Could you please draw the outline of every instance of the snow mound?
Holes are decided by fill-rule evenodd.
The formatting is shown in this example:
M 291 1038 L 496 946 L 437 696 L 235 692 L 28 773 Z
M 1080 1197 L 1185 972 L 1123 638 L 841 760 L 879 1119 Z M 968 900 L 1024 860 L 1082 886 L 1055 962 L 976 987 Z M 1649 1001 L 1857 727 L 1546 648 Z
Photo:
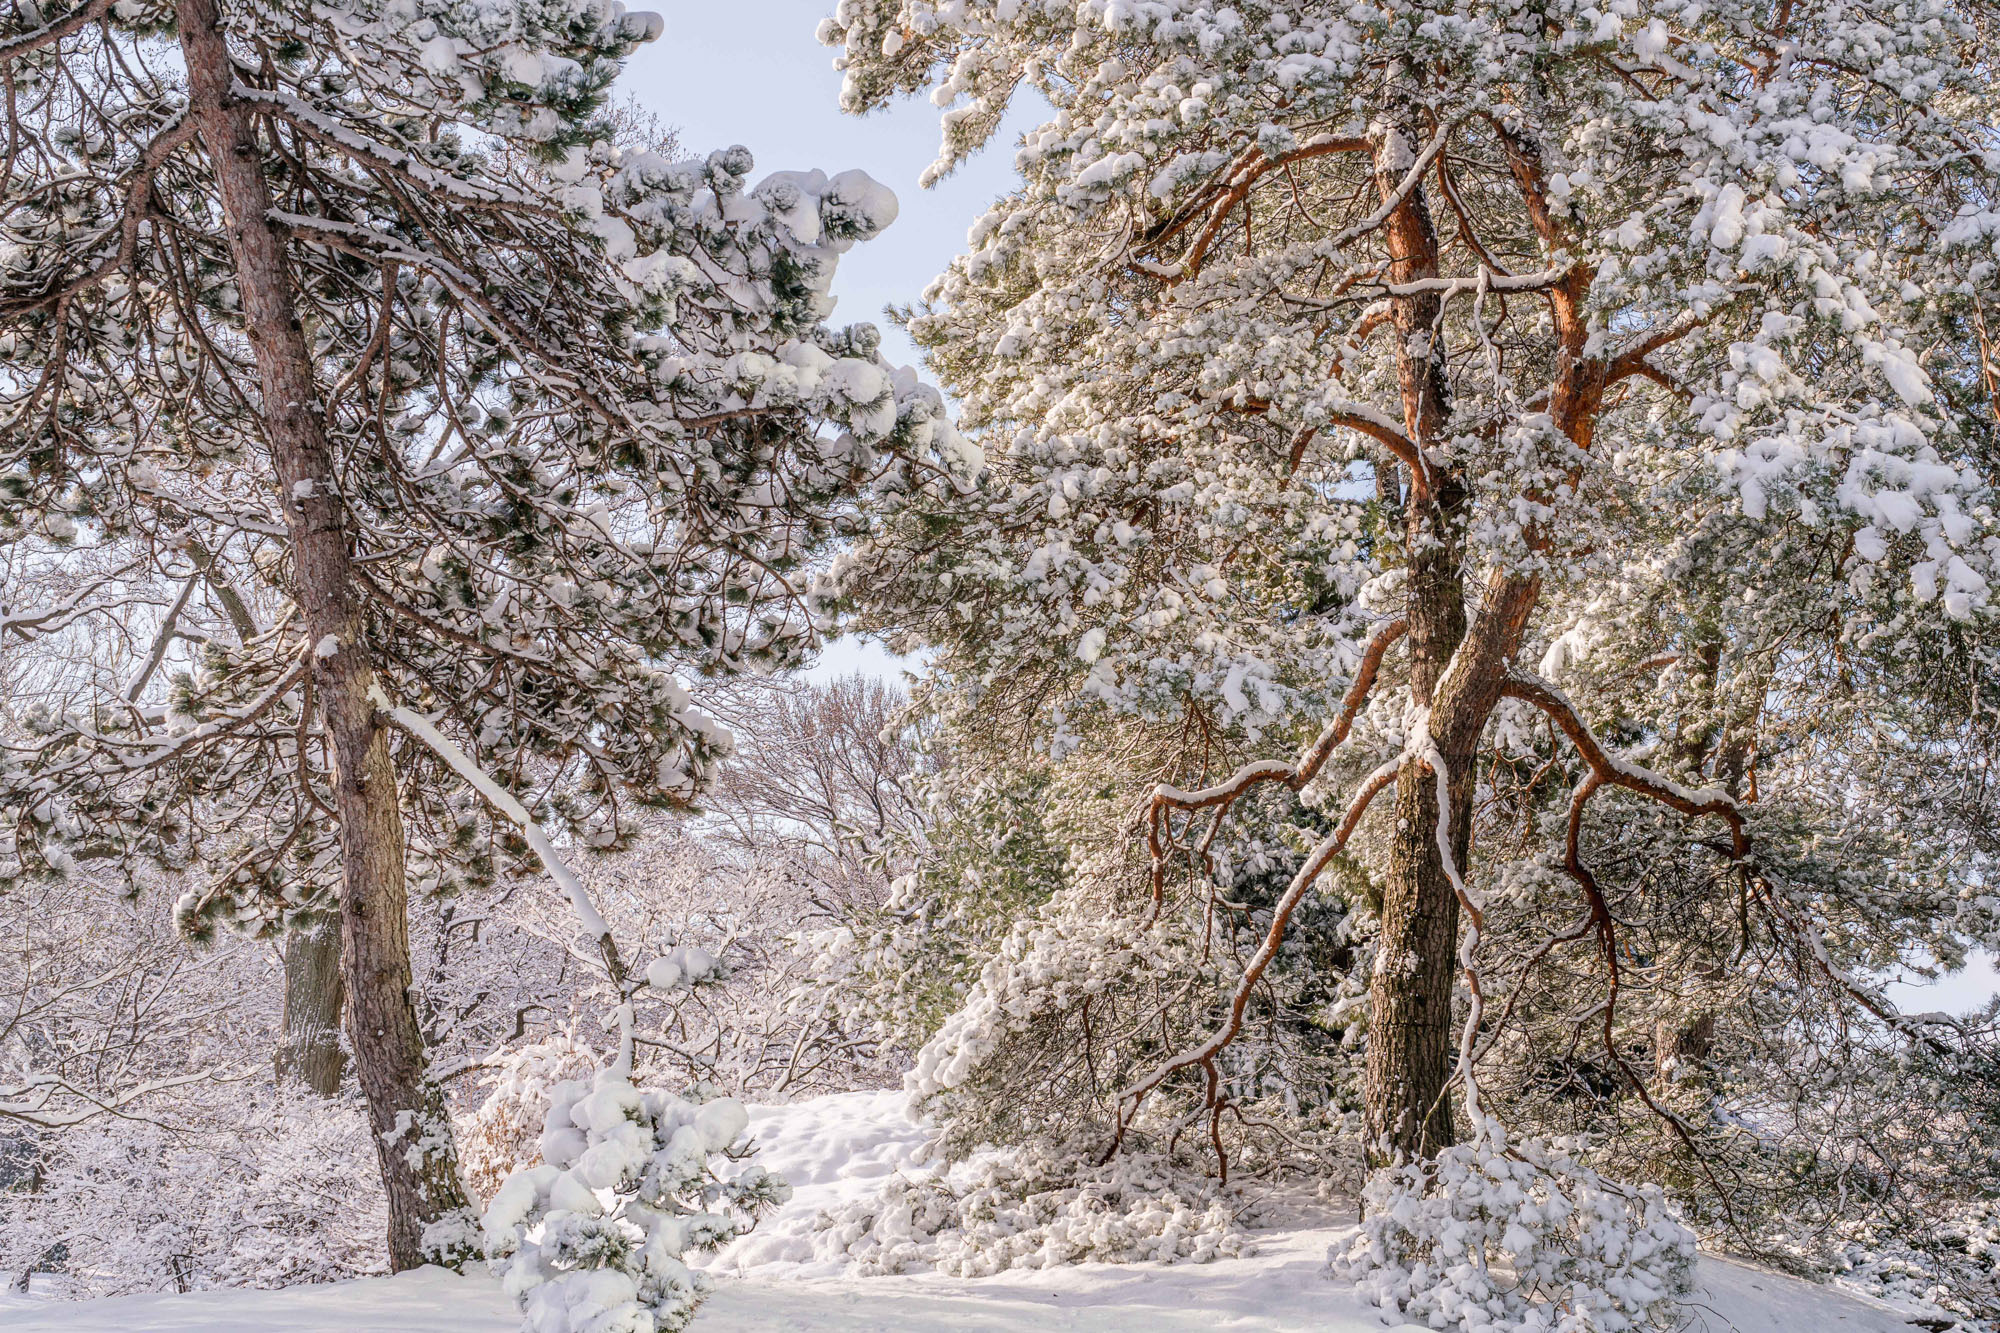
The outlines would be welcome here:
M 1398 1322 L 1326 1273 L 1329 1249 L 1350 1245 L 1358 1230 L 1350 1223 L 1293 1226 L 1255 1233 L 1256 1253 L 1202 1264 L 1079 1264 L 972 1279 L 929 1273 L 884 1277 L 822 1276 L 845 1265 L 813 1260 L 812 1234 L 818 1214 L 877 1191 L 890 1176 L 927 1177 L 923 1149 L 930 1132 L 909 1120 L 902 1092 L 833 1095 L 782 1107 L 751 1107 L 750 1128 L 763 1166 L 788 1176 L 797 1191 L 791 1202 L 717 1257 L 718 1290 L 695 1318 L 694 1332 L 733 1333 L 1055 1333 L 1381 1333 Z M 520 1320 L 498 1282 L 483 1272 L 461 1277 L 430 1267 L 397 1276 L 275 1291 L 230 1290 L 67 1303 L 0 1299 L 0 1325 L 10 1333 L 453 1333 L 517 1333 Z M 1915 1333 L 1904 1311 L 1732 1262 L 1703 1258 L 1687 1314 L 1696 1333 Z
M 825 1259 L 848 1258 L 857 1276 L 932 1270 L 961 1277 L 989 1276 L 1012 1269 L 1042 1269 L 1077 1263 L 1202 1262 L 1246 1252 L 1246 1238 L 1231 1205 L 1238 1201 L 1210 1181 L 1194 1180 L 1161 1160 L 1124 1154 L 1099 1167 L 1079 1163 L 1069 1154 L 1035 1149 L 1023 1152 L 984 1152 L 941 1175 L 918 1181 L 897 1177 L 875 1194 L 825 1216 L 816 1240 Z
M 887 1091 L 828 1096 L 784 1106 L 752 1107 L 749 1134 L 757 1149 L 753 1161 L 793 1186 L 793 1200 L 706 1264 L 710 1271 L 765 1278 L 828 1278 L 936 1271 L 962 1277 L 983 1277 L 1013 1269 L 1051 1268 L 1086 1261 L 1113 1263 L 1207 1261 L 1244 1252 L 1244 1235 L 1215 1189 L 1181 1179 L 1152 1160 L 1124 1155 L 1104 1168 L 1080 1171 L 1044 1151 L 983 1151 L 944 1172 L 926 1149 L 935 1132 L 909 1118 L 907 1094 Z
M 782 1106 L 751 1106 L 747 1134 L 756 1147 L 755 1162 L 784 1179 L 794 1190 L 790 1202 L 762 1220 L 753 1232 L 719 1251 L 706 1267 L 717 1273 L 757 1272 L 774 1277 L 831 1277 L 845 1271 L 846 1260 L 820 1258 L 814 1239 L 820 1214 L 834 1213 L 874 1194 L 894 1175 L 927 1180 L 936 1170 L 924 1161 L 932 1131 L 908 1117 L 906 1093 L 893 1090 L 829 1095 Z

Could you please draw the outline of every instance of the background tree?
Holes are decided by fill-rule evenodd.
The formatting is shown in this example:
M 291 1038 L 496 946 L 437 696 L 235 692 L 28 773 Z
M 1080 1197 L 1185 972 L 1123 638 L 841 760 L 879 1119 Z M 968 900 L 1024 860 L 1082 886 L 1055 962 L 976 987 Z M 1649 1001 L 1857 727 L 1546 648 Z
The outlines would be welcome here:
M 913 488 L 976 466 L 944 421 L 938 397 L 881 363 L 871 328 L 823 329 L 836 255 L 893 218 L 893 198 L 861 175 L 779 174 L 750 190 L 740 148 L 684 163 L 610 145 L 594 116 L 621 58 L 659 22 L 595 4 L 453 9 L 414 22 L 395 6 L 242 8 L 205 1 L 114 6 L 16 12 L 0 44 L 11 101 L 0 336 L 0 523 L 15 550 L 5 604 L 38 609 L 14 630 L 162 646 L 79 664 L 8 721 L 0 774 L 9 874 L 129 875 L 146 862 L 209 878 L 182 901 L 184 927 L 265 930 L 339 907 L 349 1033 L 387 1188 L 393 1266 L 461 1248 L 463 1192 L 410 994 L 406 892 L 485 880 L 526 847 L 430 749 L 398 744 L 383 714 L 418 709 L 507 790 L 582 846 L 615 847 L 634 829 L 631 808 L 688 801 L 706 784 L 729 743 L 662 663 L 721 669 L 795 661 L 813 637 L 798 571 L 869 487 Z M 286 602 L 253 639 L 181 640 L 178 617 L 214 571 L 223 585 L 281 588 Z
M 833 898 L 871 897 L 923 849 L 926 815 L 919 787 L 933 763 L 904 717 L 905 698 L 895 684 L 856 674 L 819 683 L 748 679 L 716 701 L 715 712 L 739 738 L 736 757 L 703 803 L 709 831 L 749 852 L 768 856 L 775 847 L 789 846 Z

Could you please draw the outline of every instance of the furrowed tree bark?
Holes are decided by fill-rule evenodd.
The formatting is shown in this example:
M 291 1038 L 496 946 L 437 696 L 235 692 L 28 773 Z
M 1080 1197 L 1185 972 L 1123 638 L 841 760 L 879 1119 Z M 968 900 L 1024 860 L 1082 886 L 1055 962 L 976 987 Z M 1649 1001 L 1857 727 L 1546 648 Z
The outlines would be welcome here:
M 1431 1154 L 1455 1141 L 1451 1098 L 1452 1014 L 1459 908 L 1437 841 L 1437 777 L 1413 759 L 1398 774 L 1390 861 L 1383 889 L 1380 942 L 1371 980 L 1364 1088 L 1368 1154 L 1374 1166 Z M 1467 622 L 1462 567 L 1463 484 L 1441 467 L 1412 470 L 1404 517 L 1408 572 L 1406 600 L 1412 696 L 1419 705 L 1433 708 L 1437 683 L 1465 635 Z M 1449 386 L 1438 324 L 1440 297 L 1426 293 L 1392 300 L 1405 429 L 1421 451 L 1443 438 L 1450 415 Z M 1438 237 L 1421 185 L 1388 217 L 1389 281 L 1403 283 L 1438 276 Z M 1470 849 L 1472 768 L 1469 744 L 1443 750 L 1451 774 L 1449 842 L 1462 872 Z M 1391 118 L 1376 128 L 1376 178 L 1385 199 L 1393 196 L 1420 142 L 1416 125 Z
M 214 0 L 179 0 L 176 25 L 188 73 L 192 118 L 216 174 L 246 332 L 257 363 L 264 429 L 291 541 L 294 590 L 312 650 L 314 693 L 333 755 L 335 803 L 343 861 L 340 925 L 349 1023 L 358 1079 L 366 1098 L 389 1206 L 388 1256 L 393 1270 L 464 1257 L 463 1240 L 427 1252 L 425 1229 L 469 1214 L 443 1097 L 431 1079 L 412 1001 L 403 830 L 388 737 L 370 697 L 375 674 L 362 642 L 360 609 L 341 504 L 332 489 L 332 453 L 323 426 L 318 392 L 279 237 L 266 218 L 271 202 L 252 114 L 231 100 L 232 65 Z
M 1439 848 L 1437 778 L 1427 765 L 1411 760 L 1398 772 L 1394 829 L 1382 898 L 1380 942 L 1370 982 L 1370 1009 L 1364 1091 L 1370 1159 L 1376 1165 L 1428 1156 L 1456 1141 L 1449 1084 L 1454 1054 L 1452 1001 L 1456 978 L 1459 905 Z M 1465 634 L 1465 617 L 1457 541 L 1435 541 L 1412 563 L 1407 604 L 1413 696 L 1420 705 L 1432 705 L 1437 680 Z M 1447 788 L 1451 817 L 1447 841 L 1462 876 L 1469 861 L 1474 766 L 1470 749 L 1439 745 L 1452 776 Z M 1452 525 L 1456 511 L 1444 506 L 1412 504 L 1411 526 Z
M 322 1097 L 337 1096 L 347 1060 L 339 1039 L 345 988 L 341 968 L 341 924 L 338 918 L 326 918 L 303 927 L 294 927 L 286 936 L 284 951 L 283 1036 L 275 1061 L 279 1077 L 294 1077 Z

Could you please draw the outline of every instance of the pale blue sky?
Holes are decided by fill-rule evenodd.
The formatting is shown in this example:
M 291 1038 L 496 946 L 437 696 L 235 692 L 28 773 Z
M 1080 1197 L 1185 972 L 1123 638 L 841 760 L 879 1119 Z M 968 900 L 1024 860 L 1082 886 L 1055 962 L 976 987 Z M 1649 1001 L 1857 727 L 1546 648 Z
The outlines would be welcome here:
M 839 75 L 830 67 L 835 51 L 815 41 L 816 26 L 832 9 L 833 0 L 743 0 L 696 4 L 683 1 L 662 5 L 666 30 L 630 61 L 620 87 L 679 130 L 690 153 L 742 143 L 756 156 L 755 179 L 773 170 L 864 170 L 897 193 L 900 218 L 884 235 L 852 249 L 841 261 L 834 291 L 839 300 L 833 323 L 872 321 L 884 330 L 886 354 L 895 362 L 913 362 L 915 350 L 881 314 L 884 304 L 913 301 L 963 246 L 969 224 L 1009 185 L 1016 127 L 1009 127 L 991 148 L 931 191 L 918 188 L 919 173 L 934 159 L 939 139 L 938 110 L 926 100 L 909 100 L 863 119 L 842 114 L 838 107 Z
M 831 67 L 833 51 L 815 41 L 816 25 L 831 11 L 833 0 L 743 0 L 696 3 L 681 1 L 660 6 L 667 22 L 662 37 L 632 58 L 620 87 L 681 131 L 684 145 L 691 153 L 740 143 L 753 150 L 759 175 L 776 170 L 824 169 L 830 173 L 859 167 L 896 191 L 900 218 L 886 233 L 843 256 L 834 289 L 839 301 L 834 323 L 873 321 L 884 331 L 885 352 L 893 362 L 915 362 L 914 347 L 881 314 L 885 304 L 913 301 L 963 246 L 969 224 L 1010 185 L 1014 137 L 1029 118 L 1017 112 L 994 144 L 933 190 L 920 190 L 917 177 L 935 156 L 939 137 L 936 108 L 926 100 L 908 100 L 863 119 L 838 111 L 839 76 Z M 2000 987 L 1992 961 L 1981 959 L 1956 976 L 1923 986 L 1894 985 L 1893 998 L 1906 1009 L 1958 1011 L 1983 1002 Z M 891 676 L 903 664 L 879 646 L 852 637 L 830 644 L 812 676 L 860 671 Z

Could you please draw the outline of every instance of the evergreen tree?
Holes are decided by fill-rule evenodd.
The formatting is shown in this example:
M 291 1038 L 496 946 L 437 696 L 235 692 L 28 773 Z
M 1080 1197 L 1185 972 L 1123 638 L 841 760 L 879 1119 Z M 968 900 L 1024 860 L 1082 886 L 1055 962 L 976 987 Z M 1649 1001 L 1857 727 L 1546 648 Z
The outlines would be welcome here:
M 1364 870 L 1371 885 L 1363 1095 L 1374 1161 L 1432 1154 L 1459 1134 L 1452 1075 L 1491 1054 L 1503 975 L 1560 965 L 1611 1077 L 1650 1093 L 1626 1037 L 1701 1044 L 1699 1012 L 1629 1011 L 1641 934 L 1624 906 L 1648 881 L 1607 851 L 1628 836 L 1689 892 L 1706 926 L 1734 922 L 1855 1021 L 1926 1041 L 1866 980 L 1920 945 L 1948 960 L 1993 931 L 1990 768 L 1991 706 L 1966 684 L 1938 711 L 1888 702 L 1994 672 L 1995 481 L 1992 280 L 1999 229 L 1992 6 L 1961 1 L 1710 5 L 1700 0 L 1393 0 L 1389 4 L 845 0 L 821 36 L 841 48 L 850 111 L 929 87 L 944 110 L 940 176 L 989 139 L 1024 88 L 1051 108 L 1019 146 L 1019 185 L 987 213 L 909 323 L 993 461 L 972 503 L 890 509 L 843 577 L 866 622 L 937 646 L 956 724 L 995 734 L 1038 718 L 1030 740 L 1066 763 L 1151 765 L 1126 789 L 1151 848 L 1130 912 L 1234 910 L 1226 868 L 1260 789 L 1292 787 L 1318 810 L 1316 842 L 1266 910 L 1219 1006 L 1205 987 L 1158 988 L 1200 1021 L 1114 1094 L 1114 1133 L 1199 1107 L 1220 1125 L 1256 999 L 1303 899 L 1331 866 Z M 1120 925 L 1010 970 L 1050 994 L 1132 944 Z M 1474 825 L 1517 794 L 1515 829 Z M 989 1058 L 997 1029 L 957 1037 Z M 1536 889 L 1549 913 L 1515 913 Z
M 752 187 L 740 147 L 685 162 L 618 145 L 596 113 L 624 55 L 659 31 L 658 19 L 594 1 L 240 4 L 227 0 L 88 0 L 70 7 L 19 6 L 0 22 L 0 63 L 10 107 L 0 269 L 0 540 L 7 544 L 7 650 L 42 653 L 34 691 L 9 700 L 0 739 L 0 875 L 87 874 L 118 883 L 149 862 L 189 877 L 184 928 L 272 930 L 338 913 L 349 1032 L 389 1198 L 392 1265 L 460 1252 L 470 1237 L 449 1127 L 411 1006 L 406 894 L 489 877 L 528 850 L 517 829 L 527 811 L 586 847 L 615 847 L 634 829 L 633 807 L 689 802 L 730 746 L 668 668 L 723 670 L 796 661 L 814 634 L 801 571 L 868 492 L 964 481 L 978 464 L 946 424 L 937 395 L 881 362 L 871 327 L 825 328 L 837 255 L 893 220 L 894 197 L 861 174 L 779 173 Z M 277 590 L 271 617 L 249 634 L 213 633 L 220 588 Z

